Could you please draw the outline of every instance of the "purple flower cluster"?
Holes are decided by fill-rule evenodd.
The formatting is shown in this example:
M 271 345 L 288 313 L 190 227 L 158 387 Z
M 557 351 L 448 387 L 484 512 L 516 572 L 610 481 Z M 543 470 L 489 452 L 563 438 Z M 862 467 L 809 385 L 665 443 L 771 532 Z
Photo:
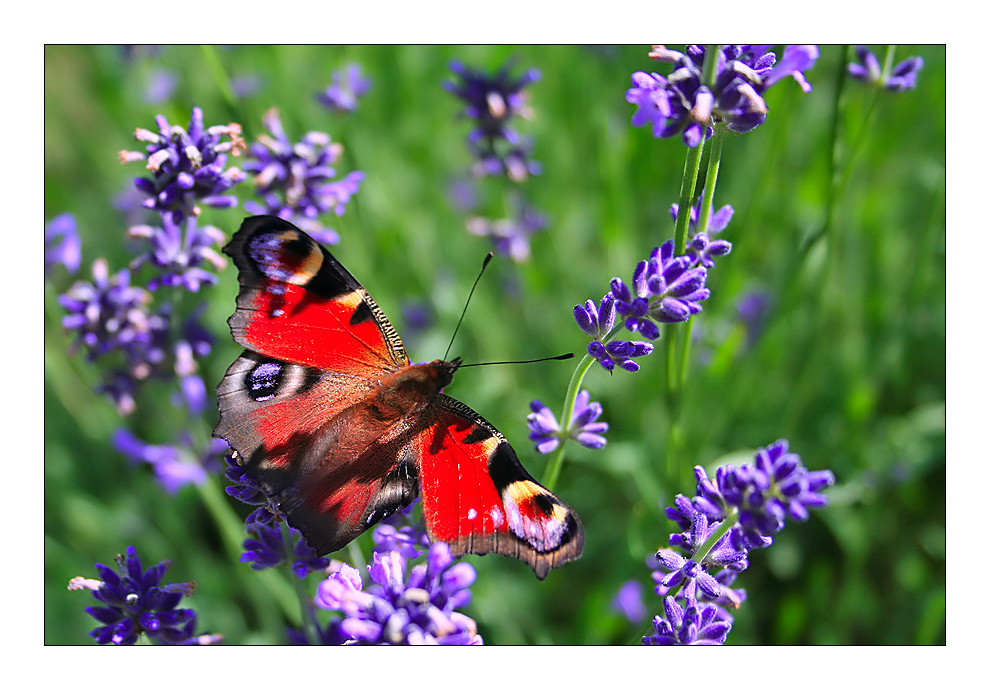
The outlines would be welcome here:
M 917 75 L 924 65 L 923 58 L 916 56 L 910 57 L 894 67 L 889 74 L 884 73 L 876 56 L 866 46 L 857 46 L 855 50 L 858 62 L 851 62 L 848 66 L 849 74 L 856 79 L 893 92 L 901 92 L 915 88 Z
M 289 528 L 290 543 L 287 544 L 280 526 L 256 522 L 247 526 L 248 537 L 243 544 L 245 550 L 240 558 L 241 562 L 250 563 L 252 569 L 259 570 L 278 567 L 290 561 L 293 572 L 299 579 L 303 579 L 311 572 L 326 570 L 330 563 L 330 558 L 318 556 L 314 550 L 296 529 Z
M 132 273 L 123 268 L 111 277 L 106 259 L 97 259 L 93 265 L 93 282 L 77 281 L 58 299 L 67 313 L 62 322 L 66 331 L 75 336 L 76 346 L 84 348 L 90 362 L 115 354 L 119 362 L 109 370 L 100 389 L 113 399 L 121 413 L 128 414 L 135 409 L 135 396 L 141 382 L 153 378 L 168 378 L 174 373 L 180 383 L 181 400 L 194 413 L 202 412 L 206 405 L 206 390 L 198 371 L 196 359 L 209 353 L 213 338 L 197 321 L 202 308 L 181 324 L 175 326 L 170 303 L 155 312 L 151 309 L 152 295 L 143 288 L 131 285 Z
M 155 339 L 155 334 L 163 325 L 149 313 L 150 295 L 144 288 L 130 285 L 130 271 L 122 269 L 111 277 L 107 260 L 101 258 L 94 262 L 92 268 L 93 282 L 77 281 L 58 300 L 67 313 L 62 322 L 63 327 L 77 338 L 77 343 L 86 349 L 89 361 L 93 361 L 111 351 L 120 350 L 134 363 L 144 361 L 143 353 Z
M 539 165 L 530 159 L 531 144 L 509 126 L 514 117 L 530 117 L 524 87 L 540 78 L 540 72 L 533 68 L 517 78 L 510 77 L 511 64 L 505 65 L 493 76 L 454 62 L 449 67 L 460 79 L 460 84 L 453 81 L 444 82 L 443 87 L 465 102 L 463 114 L 474 122 L 475 126 L 469 136 L 469 145 L 477 162 L 473 171 L 476 176 L 503 175 L 516 182 L 524 181 L 528 176 L 539 172 Z
M 615 300 L 615 308 L 618 314 L 624 318 L 624 327 L 633 332 L 638 332 L 651 341 L 659 337 L 658 323 L 675 323 L 685 321 L 703 309 L 699 303 L 710 296 L 710 291 L 704 287 L 707 276 L 706 268 L 697 265 L 690 255 L 674 256 L 674 242 L 670 240 L 653 250 L 649 259 L 639 263 L 633 274 L 632 287 L 627 286 L 619 277 L 611 280 L 611 293 Z
M 144 570 L 134 547 L 127 547 L 127 556 L 117 555 L 117 570 L 98 563 L 95 566 L 102 580 L 96 580 L 80 577 L 73 578 L 68 585 L 69 590 L 89 589 L 101 606 L 87 607 L 86 611 L 101 624 L 89 634 L 100 644 L 134 645 L 142 634 L 156 644 L 207 644 L 222 641 L 219 635 L 205 635 L 194 637 L 196 618 L 194 610 L 177 608 L 183 596 L 191 594 L 195 583 L 162 584 L 161 580 L 169 565 L 168 560 Z
M 689 604 L 685 607 L 670 596 L 663 599 L 664 615 L 655 617 L 653 622 L 655 634 L 642 637 L 645 645 L 720 645 L 724 643 L 731 628 L 731 623 L 719 618 L 719 608 L 713 604 L 701 605 L 697 603 Z
M 517 263 L 525 263 L 530 257 L 530 236 L 546 228 L 547 224 L 546 218 L 536 210 L 527 204 L 520 197 L 513 195 L 515 217 L 493 220 L 477 216 L 470 217 L 466 224 L 470 233 L 476 236 L 486 236 L 491 238 L 498 253 L 509 257 Z
M 229 448 L 223 439 L 212 439 L 204 450 L 200 451 L 195 448 L 192 438 L 187 434 L 182 434 L 179 442 L 175 445 L 153 445 L 138 439 L 132 432 L 125 428 L 120 428 L 114 434 L 113 441 L 115 448 L 135 463 L 146 463 L 150 465 L 159 481 L 168 493 L 173 493 L 186 484 L 202 484 L 207 480 L 209 473 L 217 471 L 221 465 L 221 460 Z
M 359 98 L 371 88 L 371 81 L 364 77 L 359 64 L 349 64 L 344 71 L 334 71 L 331 76 L 331 85 L 323 92 L 317 95 L 317 100 L 335 112 L 346 113 L 356 110 Z
M 717 469 L 715 481 L 711 481 L 702 467 L 695 467 L 697 494 L 691 499 L 679 494 L 665 513 L 683 531 L 670 535 L 668 542 L 672 548 L 659 550 L 656 555 L 661 570 L 654 573 L 657 594 L 664 597 L 665 614 L 653 619 L 655 634 L 643 637 L 643 644 L 722 644 L 734 620 L 728 610 L 736 609 L 746 597 L 745 591 L 731 587 L 739 573 L 748 568 L 748 551 L 772 545 L 772 536 L 783 528 L 787 517 L 800 520 L 808 519 L 809 508 L 825 506 L 827 501 L 820 491 L 835 482 L 832 471 L 811 471 L 805 468 L 799 456 L 789 452 L 787 440 L 780 440 L 756 452 L 754 463 L 738 467 L 727 465 Z
M 700 303 L 711 295 L 705 285 L 708 270 L 713 264 L 712 257 L 725 255 L 731 251 L 731 244 L 722 240 L 711 240 L 706 232 L 696 233 L 686 254 L 675 257 L 673 239 L 652 250 L 649 259 L 640 262 L 634 271 L 631 287 L 618 277 L 612 279 L 609 290 L 597 306 L 592 300 L 574 307 L 575 320 L 582 331 L 592 339 L 586 350 L 607 370 L 612 371 L 617 366 L 631 372 L 637 371 L 641 366 L 632 359 L 650 354 L 654 350 L 651 342 L 660 336 L 659 324 L 685 321 L 702 310 Z M 648 339 L 644 341 L 611 340 L 617 330 L 617 317 L 622 317 L 621 326 Z M 713 234 L 722 230 L 732 215 L 732 207 L 726 206 L 716 214 L 711 224 Z M 692 216 L 697 224 L 696 208 L 692 208 Z M 676 219 L 677 207 L 674 203 L 672 211 Z
M 263 122 L 268 134 L 260 136 L 256 144 L 251 145 L 244 169 L 254 175 L 254 180 L 261 203 L 250 201 L 245 203 L 245 208 L 253 214 L 275 215 L 294 223 L 324 243 L 333 244 L 339 241 L 339 236 L 333 229 L 322 226 L 320 215 L 332 212 L 338 216 L 343 214 L 350 199 L 359 189 L 365 173 L 354 171 L 340 179 L 334 179 L 337 173 L 336 168 L 343 154 L 343 147 L 338 143 L 332 143 L 329 135 L 321 132 L 309 132 L 297 143 L 293 143 L 285 133 L 278 110 L 273 108 L 265 113 Z
M 226 466 L 225 475 L 231 484 L 225 489 L 227 494 L 246 504 L 258 507 L 245 518 L 245 527 L 248 537 L 243 543 L 244 551 L 240 558 L 241 562 L 250 563 L 253 569 L 260 570 L 289 564 L 297 577 L 302 579 L 312 572 L 325 570 L 331 562 L 328 558 L 319 556 L 296 528 L 287 528 L 289 542 L 286 542 L 281 515 L 276 504 L 252 478 L 236 462 L 228 453 L 225 457 Z
M 316 597 L 317 607 L 342 612 L 344 616 L 336 629 L 353 644 L 411 645 L 416 644 L 483 644 L 473 619 L 456 610 L 470 603 L 471 594 L 469 588 L 476 578 L 474 567 L 465 562 L 456 563 L 446 543 L 436 542 L 430 548 L 425 562 L 412 567 L 406 577 L 406 557 L 394 550 L 375 552 L 368 571 L 375 584 L 365 590 L 359 569 L 344 564 L 319 585 Z
M 606 439 L 601 435 L 609 430 L 606 422 L 595 422 L 602 415 L 602 406 L 596 402 L 590 402 L 590 392 L 582 390 L 577 395 L 567 428 L 562 428 L 550 409 L 537 400 L 533 400 L 530 405 L 532 411 L 527 418 L 530 433 L 529 437 L 535 444 L 536 450 L 541 453 L 552 453 L 564 439 L 574 439 L 581 445 L 595 450 L 606 446 Z
M 694 265 L 701 265 L 708 269 L 714 266 L 714 257 L 720 257 L 729 254 L 732 248 L 731 242 L 712 238 L 725 229 L 733 216 L 735 210 L 729 205 L 722 206 L 717 212 L 712 213 L 713 209 L 709 209 L 709 219 L 705 231 L 697 232 L 703 193 L 690 209 L 689 220 L 689 229 L 695 233 L 687 244 L 687 255 L 691 257 Z M 676 224 L 680 204 L 673 203 L 670 209 L 671 216 Z
M 161 223 L 132 225 L 127 234 L 145 245 L 128 267 L 111 275 L 106 259 L 93 261 L 93 282 L 79 280 L 58 298 L 66 313 L 62 325 L 92 361 L 115 356 L 116 362 L 108 366 L 98 389 L 111 397 L 123 415 L 136 409 L 136 396 L 142 382 L 154 378 L 176 378 L 179 390 L 174 399 L 195 416 L 205 411 L 209 398 L 196 361 L 209 353 L 214 338 L 197 322 L 205 304 L 185 319 L 173 309 L 179 300 L 169 299 L 156 309 L 152 292 L 168 287 L 194 291 L 217 282 L 215 272 L 227 264 L 215 248 L 225 241 L 224 234 L 215 227 L 198 225 L 199 203 L 216 207 L 236 206 L 236 198 L 223 193 L 246 176 L 235 168 L 225 169 L 228 154 L 238 155 L 244 147 L 239 124 L 204 127 L 202 110 L 194 106 L 188 130 L 170 125 L 162 115 L 157 118 L 159 133 L 138 128 L 135 138 L 147 143 L 145 152 L 119 152 L 121 162 L 145 161 L 153 176 L 134 180 L 137 192 L 146 197 L 140 207 L 157 213 Z M 79 247 L 74 227 L 62 216 L 46 228 L 46 243 L 61 235 L 62 245 L 51 248 L 50 255 L 69 266 L 78 262 Z M 134 458 L 157 454 L 164 459 L 188 454 L 179 447 L 141 447 L 137 440 L 124 444 L 124 452 Z M 170 492 L 182 479 L 172 474 L 182 464 L 150 462 Z M 149 266 L 150 274 L 139 281 L 138 270 Z M 50 252 L 46 247 L 46 269 Z
M 762 95 L 767 88 L 786 76 L 792 76 L 806 93 L 812 89 L 802 73 L 812 67 L 819 54 L 816 45 L 787 45 L 780 63 L 768 45 L 725 45 L 718 53 L 714 82 L 710 85 L 703 83 L 702 72 L 706 48 L 700 45 L 688 45 L 683 53 L 655 45 L 648 56 L 658 61 L 673 63 L 674 69 L 668 76 L 640 71 L 632 75 L 633 88 L 626 91 L 626 100 L 638 108 L 632 119 L 633 126 L 651 125 L 654 136 L 664 138 L 680 134 L 686 146 L 694 147 L 713 133 L 712 124 L 722 122 L 731 132 L 742 133 L 750 131 L 764 122 L 767 115 L 767 106 Z
M 202 109 L 194 106 L 188 130 L 170 125 L 164 115 L 157 116 L 158 133 L 139 127 L 135 132 L 135 139 L 147 144 L 144 152 L 120 151 L 119 158 L 122 163 L 145 161 L 152 177 L 135 179 L 135 186 L 148 197 L 143 205 L 164 215 L 168 214 L 175 223 L 182 223 L 186 217 L 200 215 L 199 202 L 212 207 L 224 208 L 236 206 L 237 198 L 225 194 L 233 185 L 245 179 L 245 174 L 236 168 L 225 170 L 228 154 L 237 156 L 245 147 L 239 123 L 204 128 Z
M 617 366 L 631 372 L 637 371 L 641 366 L 632 358 L 648 355 L 653 351 L 653 344 L 645 341 L 634 341 L 614 340 L 604 343 L 615 327 L 616 315 L 616 299 L 612 292 L 607 292 L 598 305 L 592 300 L 588 300 L 585 304 L 574 307 L 574 316 L 579 327 L 592 339 L 587 348 L 588 353 L 597 360 L 604 369 L 611 372 Z
M 148 288 L 153 291 L 163 286 L 183 288 L 197 293 L 201 285 L 213 285 L 219 280 L 213 272 L 202 266 L 206 265 L 216 271 L 222 270 L 227 262 L 214 247 L 224 244 L 226 238 L 223 232 L 214 226 L 207 225 L 200 228 L 195 217 L 187 218 L 184 227 L 174 221 L 171 214 L 162 214 L 162 227 L 147 225 L 134 225 L 128 231 L 129 237 L 147 240 L 149 250 L 141 254 L 130 264 L 132 270 L 146 263 L 153 265 L 158 273 L 148 282 Z
M 225 471 L 225 476 L 229 483 L 225 490 L 228 495 L 250 506 L 257 506 L 255 510 L 245 518 L 245 525 L 249 530 L 255 524 L 267 524 L 276 520 L 279 512 L 276 504 L 271 500 L 258 483 L 254 481 L 238 463 L 231 454 L 227 454 L 224 459 L 226 464 Z
M 756 452 L 754 463 L 736 467 L 729 465 L 718 468 L 714 482 L 710 480 L 700 466 L 695 468 L 698 494 L 694 502 L 695 508 L 704 512 L 713 520 L 724 519 L 731 514 L 738 514 L 738 527 L 731 532 L 734 546 L 738 548 L 760 548 L 772 543 L 771 535 L 783 529 L 786 518 L 805 520 L 809 517 L 809 509 L 825 506 L 828 500 L 819 492 L 834 483 L 834 474 L 828 470 L 812 472 L 806 469 L 798 455 L 789 452 L 787 440 L 780 440 Z
M 44 237 L 45 245 L 45 275 L 49 274 L 55 265 L 63 265 L 71 275 L 78 271 L 81 261 L 81 242 L 78 234 L 74 215 L 70 213 L 65 213 L 58 216 L 45 225 Z

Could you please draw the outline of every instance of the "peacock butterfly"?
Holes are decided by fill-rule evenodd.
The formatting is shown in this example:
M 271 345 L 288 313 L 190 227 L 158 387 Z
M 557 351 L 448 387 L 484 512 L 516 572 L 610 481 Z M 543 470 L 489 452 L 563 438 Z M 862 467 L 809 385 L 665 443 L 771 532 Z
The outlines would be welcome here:
M 228 321 L 234 340 L 246 349 L 228 369 L 218 387 L 219 422 L 213 433 L 229 442 L 235 459 L 275 502 L 287 520 L 322 555 L 340 549 L 377 522 L 402 509 L 422 494 L 426 530 L 431 540 L 447 542 L 453 555 L 498 553 L 523 559 L 542 580 L 551 569 L 581 556 L 584 537 L 578 514 L 532 478 L 500 431 L 468 406 L 442 393 L 461 364 L 460 358 L 411 365 L 401 339 L 383 312 L 359 282 L 319 243 L 289 222 L 274 216 L 249 216 L 223 251 L 232 257 L 240 273 L 235 312 Z

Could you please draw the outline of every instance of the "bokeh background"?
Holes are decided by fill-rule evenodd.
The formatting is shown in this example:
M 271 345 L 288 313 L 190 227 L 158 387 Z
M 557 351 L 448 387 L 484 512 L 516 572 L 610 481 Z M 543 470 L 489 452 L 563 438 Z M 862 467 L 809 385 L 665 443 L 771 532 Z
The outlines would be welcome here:
M 609 442 L 602 451 L 571 446 L 556 492 L 581 514 L 587 535 L 584 556 L 538 582 L 525 564 L 496 556 L 468 557 L 479 573 L 469 608 L 487 644 L 627 644 L 648 631 L 648 619 L 633 623 L 611 606 L 619 588 L 631 579 L 642 583 L 646 608 L 657 609 L 648 560 L 675 527 L 662 514 L 677 492 L 693 495 L 692 466 L 747 461 L 754 449 L 785 437 L 809 468 L 835 471 L 830 506 L 780 532 L 772 548 L 751 554 L 750 567 L 735 584 L 748 591 L 728 644 L 932 644 L 945 642 L 945 47 L 899 46 L 898 60 L 919 54 L 926 62 L 913 92 L 880 94 L 840 76 L 848 57 L 846 46 L 822 46 L 807 95 L 790 79 L 768 90 L 769 120 L 753 132 L 726 139 L 715 205 L 732 204 L 736 215 L 723 235 L 735 248 L 708 275 L 712 294 L 696 321 L 677 458 L 668 458 L 670 417 L 664 400 L 664 348 L 643 360 L 640 372 L 591 370 L 583 385 L 604 408 Z M 636 263 L 674 232 L 668 206 L 677 200 L 685 149 L 678 139 L 660 140 L 629 122 L 634 108 L 623 99 L 634 70 L 666 71 L 647 58 L 648 46 L 222 46 L 45 46 L 45 222 L 66 211 L 75 214 L 82 240 L 84 280 L 98 256 L 119 270 L 135 256 L 115 201 L 143 171 L 141 164 L 120 165 L 116 152 L 137 149 L 135 127 L 153 128 L 157 113 L 184 127 L 195 104 L 203 109 L 207 125 L 239 121 L 249 144 L 257 140 L 264 111 L 277 106 L 290 139 L 321 130 L 346 147 L 340 174 L 361 169 L 366 179 L 342 218 L 327 219 L 343 238 L 333 250 L 391 317 L 415 361 L 442 356 L 489 241 L 465 230 L 468 216 L 506 217 L 515 191 L 548 220 L 546 229 L 533 235 L 529 261 L 495 260 L 475 295 L 452 352 L 468 361 L 511 360 L 583 351 L 588 341 L 573 322 L 572 306 L 602 296 L 614 275 L 628 280 Z M 57 299 L 73 278 L 57 270 L 45 280 L 45 643 L 90 644 L 89 594 L 65 591 L 67 582 L 134 544 L 146 565 L 171 558 L 168 581 L 194 580 L 199 629 L 222 633 L 228 643 L 285 643 L 284 629 L 297 613 L 284 599 L 291 586 L 282 573 L 255 573 L 225 548 L 212 500 L 242 518 L 248 509 L 222 494 L 223 477 L 169 495 L 145 466 L 135 465 L 113 448 L 111 436 L 122 425 L 154 443 L 171 443 L 179 433 L 208 434 L 215 412 L 190 429 L 172 403 L 174 385 L 147 386 L 127 419 L 94 390 L 100 375 L 70 348 Z M 512 59 L 516 75 L 535 66 L 543 77 L 527 88 L 534 117 L 515 124 L 530 139 L 543 172 L 522 182 L 479 180 L 473 210 L 465 212 L 459 195 L 472 163 L 461 103 L 441 87 L 452 59 L 492 73 Z M 538 398 L 558 413 L 573 368 L 571 361 L 463 370 L 448 392 L 478 410 L 509 438 L 534 476 L 542 477 L 546 461 L 527 439 L 528 402 Z M 229 265 L 219 283 L 188 299 L 206 304 L 203 321 L 217 338 L 201 372 L 211 388 L 239 352 L 225 325 L 236 295 L 236 271 Z M 333 113 L 314 98 L 349 63 L 358 63 L 373 85 L 352 114 Z M 233 234 L 246 213 L 240 208 L 204 210 L 201 221 Z M 766 307 L 761 320 L 743 319 L 739 307 L 755 295 Z M 841 163 L 835 195 L 830 193 L 832 155 Z M 830 234 L 808 246 L 831 212 Z M 233 189 L 242 200 L 252 197 L 250 180 Z M 426 311 L 425 328 L 405 315 Z M 369 534 L 357 542 L 369 554 Z

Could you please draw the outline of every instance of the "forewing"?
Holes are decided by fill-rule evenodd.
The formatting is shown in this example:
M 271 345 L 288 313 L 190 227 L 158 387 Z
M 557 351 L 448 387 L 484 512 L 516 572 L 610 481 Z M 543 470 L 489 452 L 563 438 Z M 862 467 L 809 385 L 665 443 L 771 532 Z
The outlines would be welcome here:
M 401 445 L 384 443 L 396 429 L 383 428 L 362 399 L 384 378 L 409 364 L 402 343 L 388 319 L 362 286 L 328 251 L 292 224 L 274 216 L 257 216 L 246 219 L 224 251 L 235 260 L 240 286 L 235 313 L 228 321 L 235 341 L 247 348 L 228 369 L 218 388 L 220 419 L 213 435 L 227 439 L 247 473 L 276 501 L 288 519 L 322 553 L 336 550 L 389 513 L 406 505 L 417 496 L 416 466 L 399 453 Z
M 409 364 L 401 340 L 383 312 L 355 278 L 321 245 L 290 223 L 275 216 L 253 216 L 246 219 L 223 251 L 232 257 L 239 271 L 240 290 L 236 310 L 229 322 L 233 338 L 244 347 L 275 359 L 337 372 L 371 375 Z

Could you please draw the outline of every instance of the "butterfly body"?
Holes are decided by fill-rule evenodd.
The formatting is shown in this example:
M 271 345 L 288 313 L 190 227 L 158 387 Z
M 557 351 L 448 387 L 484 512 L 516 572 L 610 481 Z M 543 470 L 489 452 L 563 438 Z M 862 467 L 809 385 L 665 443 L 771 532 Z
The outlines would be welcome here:
M 321 555 L 340 549 L 371 526 L 421 497 L 429 538 L 447 542 L 454 554 L 495 552 L 524 559 L 541 580 L 550 569 L 580 556 L 584 533 L 576 513 L 538 483 L 524 470 L 510 444 L 489 422 L 462 403 L 442 393 L 460 366 L 460 359 L 411 364 L 398 334 L 370 295 L 331 254 L 298 228 L 275 216 L 248 217 L 225 249 L 239 269 L 240 291 L 235 312 L 229 320 L 232 336 L 246 349 L 230 367 L 217 389 L 221 418 L 213 434 L 226 439 L 247 472 L 277 504 L 287 519 Z

